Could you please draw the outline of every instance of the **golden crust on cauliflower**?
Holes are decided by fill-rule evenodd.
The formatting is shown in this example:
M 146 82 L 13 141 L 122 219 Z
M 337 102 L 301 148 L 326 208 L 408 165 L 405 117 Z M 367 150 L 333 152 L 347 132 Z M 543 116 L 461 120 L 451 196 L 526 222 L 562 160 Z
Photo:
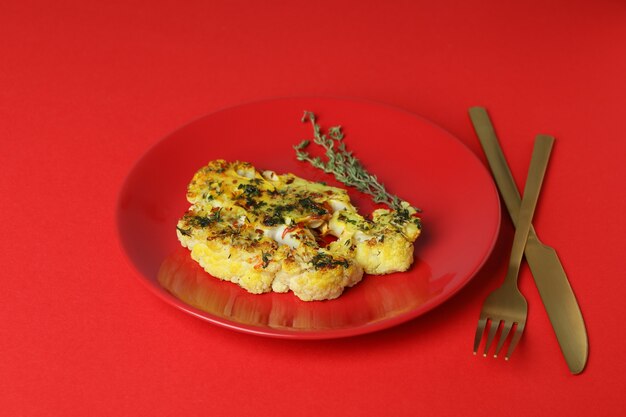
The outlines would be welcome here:
M 258 171 L 249 163 L 214 160 L 197 172 L 188 187 L 187 198 L 192 205 L 177 223 L 177 235 L 182 245 L 191 250 L 191 257 L 213 276 L 239 285 L 251 293 L 280 292 L 292 291 L 297 297 L 306 301 L 338 298 L 346 287 L 353 286 L 362 279 L 363 273 L 380 274 L 407 270 L 413 261 L 413 243 L 420 232 L 420 224 L 414 210 L 407 204 L 397 211 L 381 209 L 374 212 L 370 221 L 357 213 L 345 190 L 304 180 L 292 174 L 279 175 L 271 171 Z M 325 246 L 321 242 L 326 235 L 336 236 L 337 240 Z

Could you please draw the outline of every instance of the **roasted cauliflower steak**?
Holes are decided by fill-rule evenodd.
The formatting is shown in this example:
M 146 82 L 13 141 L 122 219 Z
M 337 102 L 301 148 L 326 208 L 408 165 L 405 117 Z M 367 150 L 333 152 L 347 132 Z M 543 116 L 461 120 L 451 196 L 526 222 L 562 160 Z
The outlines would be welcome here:
M 196 172 L 188 187 L 187 199 L 192 205 L 177 223 L 177 236 L 182 245 L 191 251 L 191 257 L 207 272 L 214 277 L 235 283 L 253 294 L 291 291 L 303 301 L 335 299 L 346 289 L 358 283 L 365 274 L 384 274 L 407 270 L 413 262 L 413 243 L 420 234 L 421 224 L 414 209 L 406 202 L 397 210 L 377 209 L 369 220 L 360 215 L 350 201 L 347 190 L 305 180 L 289 173 L 280 175 L 272 171 L 259 171 L 248 162 L 215 160 Z M 327 244 L 330 236 L 335 240 Z

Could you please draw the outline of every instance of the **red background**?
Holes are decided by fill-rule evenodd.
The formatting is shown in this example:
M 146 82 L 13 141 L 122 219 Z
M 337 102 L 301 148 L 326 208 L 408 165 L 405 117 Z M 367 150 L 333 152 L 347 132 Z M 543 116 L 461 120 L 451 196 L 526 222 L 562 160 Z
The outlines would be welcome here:
M 626 5 L 621 1 L 329 1 L 58 1 L 3 1 L 0 5 L 0 253 L 2 285 L 0 293 L 0 407 L 3 415 L 205 415 L 346 416 L 369 415 L 620 415 L 626 410 L 623 318 L 626 314 L 623 264 L 625 191 Z M 469 106 L 482 104 L 489 109 L 518 185 L 525 177 L 535 133 L 551 133 L 558 139 L 534 223 L 542 240 L 558 250 L 580 303 L 589 332 L 590 354 L 587 369 L 580 376 L 570 376 L 527 268 L 519 283 L 530 304 L 526 332 L 510 362 L 473 356 L 470 349 L 482 300 L 503 278 L 513 230 L 505 212 L 498 248 L 477 277 L 449 301 L 424 316 L 390 330 L 359 337 L 328 341 L 289 341 L 261 338 L 221 329 L 180 312 L 151 295 L 135 278 L 118 245 L 113 214 L 121 183 L 137 158 L 160 138 L 190 120 L 223 107 L 271 97 L 305 95 L 350 96 L 387 103 L 418 113 L 446 128 L 485 160 L 466 113 Z

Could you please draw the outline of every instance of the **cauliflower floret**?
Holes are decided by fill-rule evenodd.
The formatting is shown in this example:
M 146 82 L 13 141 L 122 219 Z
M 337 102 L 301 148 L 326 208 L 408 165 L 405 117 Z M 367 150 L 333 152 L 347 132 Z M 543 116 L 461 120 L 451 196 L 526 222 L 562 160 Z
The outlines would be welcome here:
M 409 268 L 413 261 L 413 243 L 421 232 L 420 219 L 413 216 L 417 211 L 404 201 L 398 210 L 380 209 L 373 212 L 371 220 L 367 220 L 356 212 L 347 210 L 335 212 L 329 224 L 330 231 L 339 238 L 339 242 L 334 242 L 334 246 L 349 245 L 354 245 L 355 259 L 363 268 L 365 273 L 372 274 L 384 274 L 405 271 Z
M 210 274 L 221 279 L 238 284 L 249 292 L 256 294 L 264 293 L 270 290 L 277 269 L 279 269 L 279 264 L 274 262 L 264 268 L 259 266 L 264 262 L 262 258 L 263 254 L 259 255 L 257 250 L 252 251 L 236 250 L 225 245 L 216 240 L 195 245 L 191 252 L 191 257 L 196 261 Z
M 321 249 L 314 252 L 309 250 L 294 252 L 292 258 L 287 258 L 283 265 L 282 270 L 277 273 L 276 279 L 277 285 L 283 285 L 293 291 L 296 296 L 304 301 L 333 299 L 339 297 L 346 287 L 350 287 L 361 281 L 363 274 L 363 269 L 357 262 L 327 250 Z

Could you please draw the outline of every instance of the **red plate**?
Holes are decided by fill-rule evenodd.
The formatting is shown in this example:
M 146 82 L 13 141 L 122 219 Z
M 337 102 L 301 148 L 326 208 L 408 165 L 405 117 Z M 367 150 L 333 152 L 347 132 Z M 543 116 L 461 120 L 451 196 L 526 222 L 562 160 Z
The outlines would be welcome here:
M 265 101 L 226 109 L 198 119 L 172 133 L 149 150 L 132 169 L 121 191 L 117 211 L 117 221 L 122 247 L 142 281 L 160 298 L 188 313 L 218 325 L 252 334 L 285 338 L 314 339 L 344 337 L 384 329 L 421 315 L 448 299 L 465 285 L 485 262 L 495 244 L 500 224 L 500 208 L 498 195 L 490 175 L 473 153 L 446 131 L 419 116 L 391 107 L 369 102 L 338 99 L 298 98 Z M 324 129 L 341 123 L 347 145 L 369 170 L 377 175 L 389 190 L 422 209 L 423 232 L 415 244 L 415 261 L 409 272 L 380 276 L 365 276 L 363 281 L 333 301 L 301 302 L 292 293 L 253 295 L 233 284 L 211 277 L 190 259 L 189 252 L 180 246 L 175 233 L 176 222 L 188 207 L 185 197 L 187 184 L 195 172 L 212 159 L 251 161 L 259 169 L 270 169 L 280 173 L 291 172 L 304 178 L 336 185 L 332 178 L 296 159 L 292 146 L 313 135 L 310 125 L 299 122 L 304 110 L 313 111 Z M 365 213 L 374 208 L 368 196 L 350 190 L 353 201 Z M 184 301 L 172 295 L 159 284 L 167 280 Z

